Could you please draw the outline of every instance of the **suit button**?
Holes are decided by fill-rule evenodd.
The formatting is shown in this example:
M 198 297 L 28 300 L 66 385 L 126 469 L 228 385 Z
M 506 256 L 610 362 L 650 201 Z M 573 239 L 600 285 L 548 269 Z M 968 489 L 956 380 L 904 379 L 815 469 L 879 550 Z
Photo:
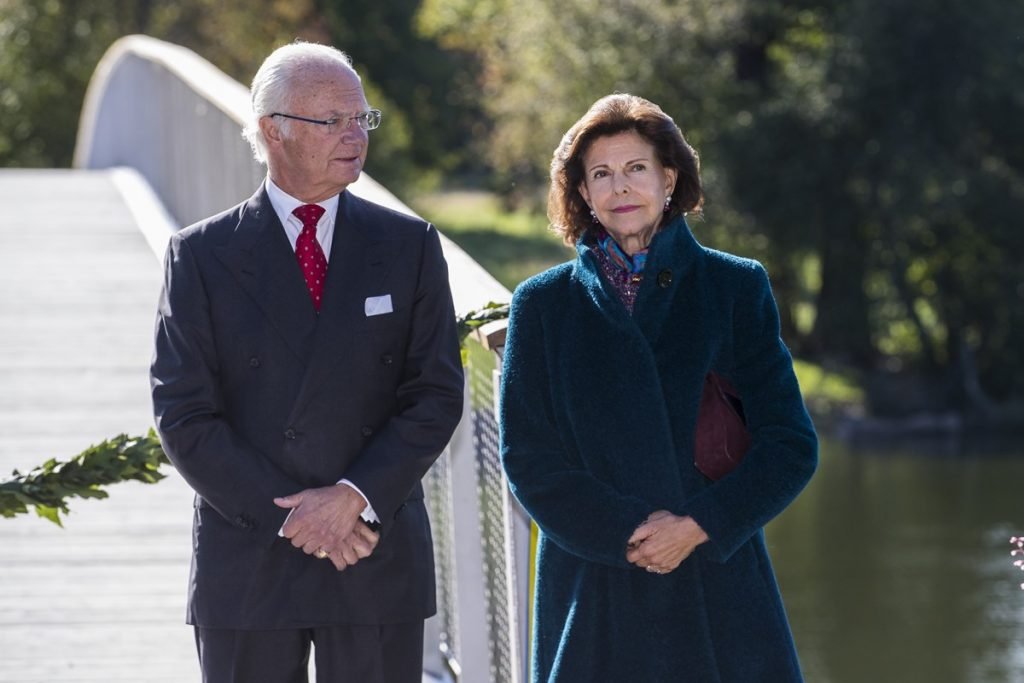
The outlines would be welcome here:
M 248 530 L 253 528 L 254 524 L 252 521 L 243 515 L 238 515 L 234 520 L 237 525 L 242 528 Z
M 663 269 L 658 273 L 657 280 L 658 286 L 664 289 L 671 286 L 673 279 L 673 275 L 671 269 Z
M 372 428 L 368 426 L 363 426 L 361 429 L 361 434 L 365 437 L 369 437 L 375 432 Z
M 380 357 L 382 365 L 389 366 L 393 364 L 393 358 L 391 354 L 385 354 Z
M 249 360 L 249 366 L 252 368 L 256 368 L 260 367 L 260 361 L 258 357 L 253 356 Z
M 289 428 L 284 431 L 284 437 L 289 440 L 294 440 L 296 437 L 296 433 L 293 429 Z

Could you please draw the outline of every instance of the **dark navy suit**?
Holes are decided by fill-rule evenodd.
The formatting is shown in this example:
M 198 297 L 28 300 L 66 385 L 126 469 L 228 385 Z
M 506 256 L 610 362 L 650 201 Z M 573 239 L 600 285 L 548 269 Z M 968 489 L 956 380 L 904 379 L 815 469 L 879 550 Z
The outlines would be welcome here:
M 321 312 L 315 312 L 291 246 L 263 187 L 254 196 L 230 210 L 182 230 L 170 240 L 156 329 L 156 345 L 151 378 L 156 424 L 166 453 L 195 491 L 194 548 L 188 607 L 188 623 L 218 629 L 289 629 L 336 624 L 386 624 L 421 620 L 435 612 L 432 546 L 420 479 L 447 443 L 462 413 L 463 377 L 446 266 L 435 229 L 424 221 L 391 211 L 344 191 L 340 199 Z M 381 539 L 373 555 L 342 572 L 294 547 L 278 533 L 288 511 L 274 505 L 273 498 L 335 483 L 346 477 L 364 493 L 382 521 Z

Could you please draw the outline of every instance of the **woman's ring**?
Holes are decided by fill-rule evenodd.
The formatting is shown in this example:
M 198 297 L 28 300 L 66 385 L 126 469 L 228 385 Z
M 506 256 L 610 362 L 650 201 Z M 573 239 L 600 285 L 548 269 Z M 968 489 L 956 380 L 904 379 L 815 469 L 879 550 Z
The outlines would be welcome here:
M 320 547 L 314 554 L 315 557 L 319 559 L 324 559 L 328 557 L 329 553 Z

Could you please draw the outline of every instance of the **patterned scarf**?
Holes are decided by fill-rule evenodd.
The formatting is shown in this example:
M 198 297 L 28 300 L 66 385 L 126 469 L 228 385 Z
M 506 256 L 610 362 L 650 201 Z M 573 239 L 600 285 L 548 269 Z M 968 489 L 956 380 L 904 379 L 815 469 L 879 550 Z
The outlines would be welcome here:
M 637 295 L 643 275 L 648 249 L 642 250 L 631 256 L 625 253 L 613 238 L 602 228 L 592 233 L 593 238 L 594 252 L 603 275 L 610 284 L 629 313 L 632 314 Z
M 632 257 L 624 252 L 618 243 L 605 230 L 601 229 L 595 235 L 597 244 L 613 264 L 623 271 L 625 275 L 641 274 L 644 268 L 648 252 L 646 248 L 635 253 Z

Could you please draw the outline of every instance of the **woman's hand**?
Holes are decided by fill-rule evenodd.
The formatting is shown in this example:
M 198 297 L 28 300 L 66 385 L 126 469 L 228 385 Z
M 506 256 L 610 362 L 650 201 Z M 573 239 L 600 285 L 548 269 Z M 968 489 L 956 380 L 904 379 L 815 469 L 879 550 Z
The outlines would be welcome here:
M 676 569 L 693 551 L 697 546 L 708 540 L 707 533 L 690 517 L 679 517 L 663 509 L 651 514 L 645 522 L 636 529 L 628 541 L 626 558 L 629 562 L 654 573 L 667 573 Z

